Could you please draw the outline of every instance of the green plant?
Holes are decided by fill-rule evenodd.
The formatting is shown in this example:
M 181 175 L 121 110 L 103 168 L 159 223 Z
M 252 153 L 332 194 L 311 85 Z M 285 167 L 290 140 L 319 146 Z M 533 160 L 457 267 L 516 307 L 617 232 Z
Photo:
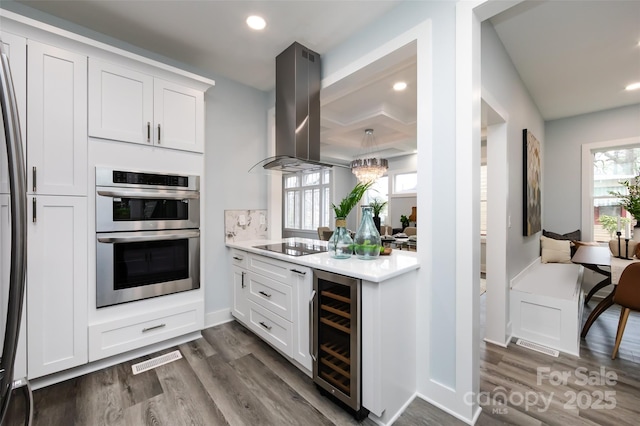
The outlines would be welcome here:
M 373 181 L 365 183 L 358 183 L 347 196 L 348 197 L 343 198 L 338 206 L 332 203 L 332 207 L 334 211 L 336 217 L 342 218 L 346 218 L 350 212 L 358 203 L 366 191 L 374 182 Z
M 370 201 L 369 206 L 372 207 L 374 215 L 374 216 L 378 217 L 385 205 L 387 205 L 387 201 L 383 201 L 377 198 Z
M 605 231 L 606 230 L 609 234 L 610 238 L 613 238 L 613 236 L 617 230 L 618 221 L 618 217 L 611 216 L 605 215 L 599 215 L 599 221 Z M 627 225 L 626 224 L 631 222 L 631 218 L 627 217 L 621 218 L 621 224 L 623 227 Z
M 409 226 L 409 220 L 407 216 L 405 215 L 401 215 L 400 220 L 402 224 L 403 228 L 405 228 Z
M 626 193 L 624 194 L 618 191 L 609 191 L 610 194 L 616 196 L 621 200 L 620 205 L 630 213 L 636 220 L 640 220 L 640 174 L 632 180 L 620 181 L 618 182 L 626 188 Z

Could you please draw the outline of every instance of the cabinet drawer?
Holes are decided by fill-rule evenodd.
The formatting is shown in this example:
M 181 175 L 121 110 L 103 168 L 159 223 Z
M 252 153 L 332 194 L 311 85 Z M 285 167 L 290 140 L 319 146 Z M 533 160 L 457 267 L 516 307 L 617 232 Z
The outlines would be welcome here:
M 293 271 L 302 271 L 301 267 L 298 267 L 297 265 L 258 255 L 250 254 L 248 260 L 248 264 L 247 268 L 251 271 L 255 272 L 264 276 L 281 282 L 286 284 L 291 285 L 291 279 L 299 274 Z
M 246 252 L 234 249 L 231 250 L 231 255 L 232 265 L 233 265 L 246 269 L 247 267 L 248 261 L 247 263 L 248 253 L 246 253 Z
M 124 318 L 117 320 L 89 326 L 89 361 L 93 361 L 128 351 L 196 331 L 201 329 L 203 324 L 203 310 L 202 303 L 192 303 L 160 311 L 150 312 L 142 315 Z
M 286 355 L 292 357 L 293 353 L 292 348 L 293 333 L 292 328 L 292 324 L 289 322 L 249 300 L 250 308 L 250 327 L 256 334 Z
M 251 300 L 272 312 L 277 314 L 290 322 L 292 319 L 292 287 L 289 286 L 250 271 L 245 277 L 245 282 L 249 287 L 248 297 Z

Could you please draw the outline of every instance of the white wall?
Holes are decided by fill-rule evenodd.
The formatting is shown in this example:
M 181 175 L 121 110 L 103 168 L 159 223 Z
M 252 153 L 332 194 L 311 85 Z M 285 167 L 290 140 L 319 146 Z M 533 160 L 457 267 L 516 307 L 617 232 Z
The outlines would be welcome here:
M 545 122 L 545 147 L 543 181 L 549 183 L 544 185 L 543 200 L 543 224 L 545 229 L 561 233 L 570 232 L 581 228 L 581 145 L 597 142 L 603 142 L 640 136 L 640 104 L 561 119 Z

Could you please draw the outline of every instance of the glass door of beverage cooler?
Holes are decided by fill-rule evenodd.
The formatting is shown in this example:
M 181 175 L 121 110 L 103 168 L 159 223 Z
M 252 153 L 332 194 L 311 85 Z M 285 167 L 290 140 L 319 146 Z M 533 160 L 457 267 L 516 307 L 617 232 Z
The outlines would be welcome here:
M 361 398 L 360 360 L 361 340 L 359 310 L 360 299 L 359 294 L 359 280 L 344 276 L 323 271 L 314 271 L 314 277 L 313 322 L 314 328 L 313 336 L 314 380 L 319 387 L 345 404 L 350 408 L 356 411 L 360 410 Z

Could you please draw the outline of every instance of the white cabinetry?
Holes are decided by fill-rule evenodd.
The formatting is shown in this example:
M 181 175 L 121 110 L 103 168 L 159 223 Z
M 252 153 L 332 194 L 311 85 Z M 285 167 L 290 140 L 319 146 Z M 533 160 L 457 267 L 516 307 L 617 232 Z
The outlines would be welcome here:
M 83 197 L 38 196 L 34 205 L 35 196 L 30 196 L 28 202 L 29 217 L 36 220 L 29 223 L 28 231 L 27 306 L 28 316 L 28 378 L 34 378 L 87 363 L 87 199 Z
M 27 230 L 28 257 L 27 272 L 27 308 L 28 378 L 35 378 L 87 363 L 87 309 L 88 273 L 87 244 L 88 222 L 87 191 L 87 60 L 86 56 L 30 40 L 28 44 L 27 97 L 27 137 L 28 214 L 31 221 Z
M 145 73 L 90 57 L 89 64 L 89 135 L 94 137 L 199 152 L 204 152 L 204 92 L 155 77 Z
M 236 250 L 232 250 L 231 254 L 233 277 L 232 283 L 233 287 L 233 298 L 232 315 L 239 321 L 248 326 L 248 300 L 247 296 L 248 288 L 245 281 L 247 272 L 246 267 L 248 255 L 244 252 Z
M 312 271 L 308 268 L 264 256 L 233 250 L 232 254 L 233 280 L 233 316 L 268 343 L 293 360 L 309 374 L 312 367 L 309 351 L 309 302 L 312 284 Z
M 87 57 L 78 54 L 29 40 L 28 45 L 28 67 L 27 80 L 28 88 L 27 123 L 27 161 L 28 191 L 40 194 L 55 195 L 87 195 L 87 189 L 87 63 Z
M 89 326 L 89 360 L 94 361 L 159 342 L 201 330 L 203 326 L 204 315 L 202 302 L 198 301 L 167 307 L 160 309 L 134 313 L 130 310 L 126 311 L 130 314 L 114 320 Z

